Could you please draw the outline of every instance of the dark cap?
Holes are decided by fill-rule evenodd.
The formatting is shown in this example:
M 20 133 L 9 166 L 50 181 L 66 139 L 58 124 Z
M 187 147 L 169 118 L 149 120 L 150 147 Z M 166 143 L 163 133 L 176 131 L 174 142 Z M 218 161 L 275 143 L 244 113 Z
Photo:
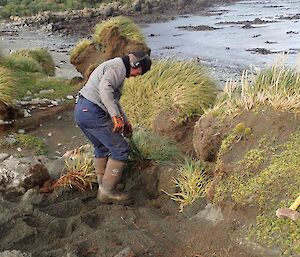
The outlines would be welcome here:
M 136 60 L 135 60 L 130 63 L 131 67 L 135 68 L 137 67 L 141 67 L 142 71 L 142 75 L 143 74 L 150 70 L 152 63 L 151 58 L 141 50 L 136 51 L 131 53 L 136 57 Z

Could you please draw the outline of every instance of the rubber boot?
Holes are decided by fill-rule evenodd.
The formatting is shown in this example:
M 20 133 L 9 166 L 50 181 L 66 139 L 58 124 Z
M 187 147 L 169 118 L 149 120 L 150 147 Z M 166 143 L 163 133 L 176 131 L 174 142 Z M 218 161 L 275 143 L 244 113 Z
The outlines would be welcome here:
M 102 179 L 104 175 L 106 166 L 108 159 L 109 158 L 105 157 L 103 158 L 95 158 L 94 160 L 95 172 L 97 177 L 98 185 L 100 186 L 102 182 Z
M 118 192 L 115 190 L 117 185 L 120 181 L 122 176 L 123 170 L 125 166 L 125 162 L 111 159 L 109 159 L 106 166 L 105 173 L 103 177 L 101 186 L 99 186 L 99 188 L 97 198 L 103 203 L 111 203 L 127 205 L 131 203 L 132 202 L 128 194 L 124 193 Z

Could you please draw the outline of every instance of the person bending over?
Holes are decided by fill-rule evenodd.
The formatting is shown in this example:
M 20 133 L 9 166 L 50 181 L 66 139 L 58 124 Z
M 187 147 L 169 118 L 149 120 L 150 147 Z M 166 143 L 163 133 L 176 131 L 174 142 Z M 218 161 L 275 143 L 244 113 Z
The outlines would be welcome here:
M 150 70 L 152 62 L 150 57 L 141 50 L 138 50 L 122 57 L 117 57 L 104 62 L 97 67 L 91 74 L 88 80 L 84 86 L 79 92 L 79 96 L 75 107 L 74 114 L 75 121 L 86 136 L 94 146 L 94 153 L 95 157 L 94 162 L 97 179 L 99 185 L 97 197 L 102 203 L 113 203 L 124 204 L 131 200 L 128 194 L 116 191 L 116 185 L 120 182 L 124 168 L 129 157 L 129 145 L 123 135 L 131 136 L 132 132 L 132 128 L 119 102 L 125 78 L 133 77 L 144 74 Z

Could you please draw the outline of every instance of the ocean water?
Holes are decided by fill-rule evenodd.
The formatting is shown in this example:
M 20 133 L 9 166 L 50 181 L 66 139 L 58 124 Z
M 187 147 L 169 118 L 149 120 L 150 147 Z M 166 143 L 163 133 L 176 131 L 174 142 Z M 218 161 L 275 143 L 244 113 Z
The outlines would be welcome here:
M 168 22 L 142 25 L 141 28 L 146 38 L 147 43 L 152 50 L 152 55 L 161 58 L 176 57 L 174 58 L 192 59 L 196 58 L 212 67 L 233 70 L 248 69 L 252 67 L 261 68 L 275 63 L 284 60 L 288 65 L 295 66 L 299 60 L 300 46 L 300 0 L 283 0 L 251 1 L 241 1 L 234 4 L 216 7 L 210 9 L 203 14 L 195 14 L 177 18 Z M 190 31 L 179 28 L 181 26 L 198 26 L 199 24 L 216 28 L 215 30 L 197 31 Z M 264 24 L 252 24 L 253 28 L 248 29 L 242 28 L 247 21 L 252 21 L 257 18 L 268 22 Z M 259 48 L 269 50 L 272 54 L 262 54 L 248 50 Z

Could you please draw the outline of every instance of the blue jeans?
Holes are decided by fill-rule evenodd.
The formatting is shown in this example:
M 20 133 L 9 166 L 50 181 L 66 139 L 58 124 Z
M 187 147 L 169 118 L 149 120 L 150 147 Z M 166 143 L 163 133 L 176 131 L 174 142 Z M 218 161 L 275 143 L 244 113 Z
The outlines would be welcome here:
M 86 136 L 90 140 L 94 146 L 94 153 L 96 158 L 110 157 L 115 160 L 123 161 L 127 161 L 129 156 L 130 149 L 128 143 L 121 133 L 117 133 L 113 132 L 113 123 L 110 116 L 101 108 L 97 105 L 93 103 L 81 96 L 80 96 L 77 103 L 75 107 L 74 114 L 75 121 Z

